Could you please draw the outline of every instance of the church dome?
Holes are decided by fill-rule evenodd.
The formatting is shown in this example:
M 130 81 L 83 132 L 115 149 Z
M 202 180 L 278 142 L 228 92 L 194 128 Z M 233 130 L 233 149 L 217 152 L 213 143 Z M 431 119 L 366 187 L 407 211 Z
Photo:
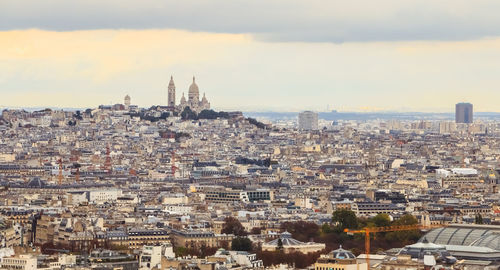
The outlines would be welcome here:
M 282 233 L 281 232 L 280 238 L 283 239 L 288 239 L 292 238 L 292 234 L 287 231 L 286 231 Z
M 355 259 L 356 257 L 353 253 L 349 251 L 342 248 L 342 246 L 340 246 L 339 249 L 335 250 L 330 253 L 333 258 L 338 259 Z
M 285 247 L 298 246 L 306 244 L 302 242 L 293 238 L 292 239 L 292 234 L 286 231 L 282 233 L 281 233 L 278 239 L 273 240 L 265 244 L 267 245 L 276 246 L 277 248 L 279 240 L 281 240 L 283 246 Z
M 208 101 L 205 95 L 205 94 L 204 92 L 203 97 L 201 102 L 204 104 L 208 104 Z
M 194 101 L 199 101 L 199 89 L 196 83 L 195 82 L 195 78 L 193 75 L 193 81 L 190 87 L 189 86 L 188 99 L 189 101 L 196 100 Z
M 186 99 L 185 98 L 184 93 L 182 93 L 182 96 L 180 101 L 181 105 L 186 103 Z

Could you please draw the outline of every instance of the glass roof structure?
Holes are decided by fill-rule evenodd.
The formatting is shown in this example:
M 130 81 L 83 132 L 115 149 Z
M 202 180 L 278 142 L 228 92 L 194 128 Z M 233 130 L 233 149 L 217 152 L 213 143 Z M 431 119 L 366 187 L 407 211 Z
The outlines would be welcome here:
M 430 231 L 419 240 L 419 242 L 423 242 L 425 238 L 430 243 L 441 245 L 451 245 L 474 246 L 489 247 L 495 250 L 500 250 L 500 226 L 463 225 L 454 225 L 452 226 L 434 229 Z

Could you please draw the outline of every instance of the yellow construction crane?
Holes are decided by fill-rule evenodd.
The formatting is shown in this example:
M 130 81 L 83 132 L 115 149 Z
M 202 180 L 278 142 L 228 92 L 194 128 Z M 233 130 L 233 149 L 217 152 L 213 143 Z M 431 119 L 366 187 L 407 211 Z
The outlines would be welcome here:
M 426 226 L 417 224 L 418 225 L 401 225 L 397 226 L 377 227 L 366 227 L 362 229 L 344 229 L 344 232 L 351 234 L 360 233 L 365 234 L 365 251 L 366 255 L 367 269 L 370 269 L 370 261 L 369 257 L 370 251 L 370 233 L 385 232 L 401 231 L 414 230 L 418 230 L 429 229 L 441 227 L 445 225 L 430 225 Z

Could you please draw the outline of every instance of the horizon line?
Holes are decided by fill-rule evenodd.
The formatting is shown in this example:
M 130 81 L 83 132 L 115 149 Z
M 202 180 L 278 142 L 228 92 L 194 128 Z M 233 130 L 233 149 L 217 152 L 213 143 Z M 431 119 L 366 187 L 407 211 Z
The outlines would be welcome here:
M 443 112 L 435 111 L 420 111 L 416 110 L 412 111 L 392 110 L 368 111 L 362 111 L 350 110 L 342 111 L 336 110 L 326 111 L 306 109 L 300 110 L 275 110 L 271 109 L 257 110 L 245 110 L 223 109 L 218 111 L 240 111 L 244 113 L 280 113 L 284 114 L 289 113 L 298 113 L 306 111 L 312 111 L 318 113 L 348 113 L 371 114 L 389 114 L 393 113 L 412 114 L 454 114 L 454 111 Z M 46 106 L 8 106 L 0 105 L 0 109 L 3 110 L 9 109 L 18 110 L 24 109 L 25 110 L 41 110 L 45 109 L 58 110 L 77 110 L 96 109 L 100 106 L 105 105 L 114 105 L 112 104 L 102 104 L 96 107 L 68 107 Z M 495 113 L 500 114 L 500 111 L 475 111 L 474 114 Z M 151 105 L 148 107 L 142 107 L 138 106 L 138 108 L 145 109 L 155 106 L 167 106 L 165 105 Z M 215 110 L 213 107 L 211 110 Z

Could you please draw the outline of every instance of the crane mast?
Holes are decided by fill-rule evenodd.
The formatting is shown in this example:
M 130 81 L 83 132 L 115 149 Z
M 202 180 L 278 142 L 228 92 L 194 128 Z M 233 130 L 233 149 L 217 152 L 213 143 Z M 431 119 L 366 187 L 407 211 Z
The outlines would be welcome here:
M 365 235 L 365 251 L 366 255 L 367 269 L 370 269 L 370 260 L 369 256 L 370 252 L 370 233 L 385 232 L 403 231 L 412 230 L 418 230 L 429 229 L 441 227 L 445 225 L 432 225 L 426 226 L 417 224 L 415 225 L 400 225 L 381 227 L 366 227 L 362 229 L 349 229 L 347 228 L 343 230 L 348 234 L 360 233 Z

